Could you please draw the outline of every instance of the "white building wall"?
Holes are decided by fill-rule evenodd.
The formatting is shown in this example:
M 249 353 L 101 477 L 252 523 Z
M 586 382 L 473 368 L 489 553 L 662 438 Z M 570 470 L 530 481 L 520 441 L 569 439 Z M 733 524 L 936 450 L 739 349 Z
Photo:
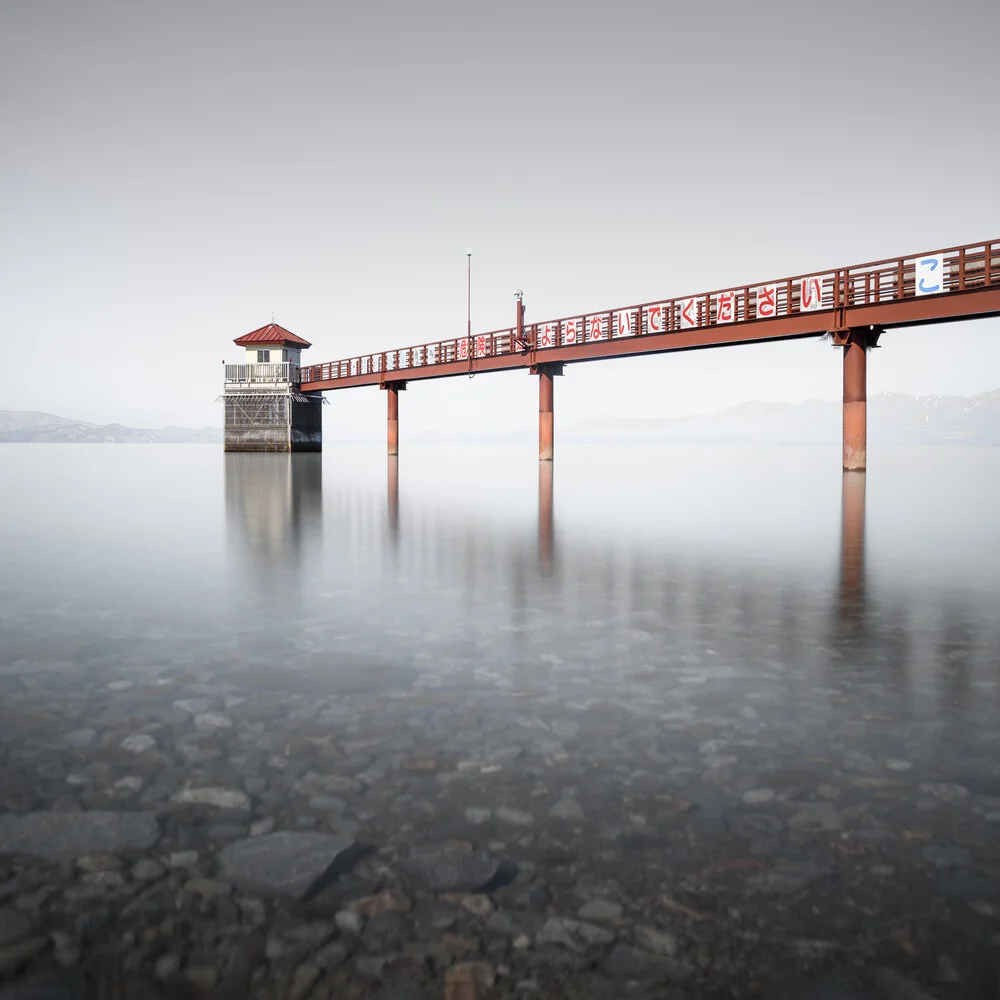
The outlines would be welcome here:
M 276 363 L 291 362 L 297 365 L 301 364 L 301 348 L 285 348 L 274 345 L 260 345 L 246 348 L 246 357 L 242 363 L 257 364 L 257 352 L 262 349 L 270 351 L 269 363 Z

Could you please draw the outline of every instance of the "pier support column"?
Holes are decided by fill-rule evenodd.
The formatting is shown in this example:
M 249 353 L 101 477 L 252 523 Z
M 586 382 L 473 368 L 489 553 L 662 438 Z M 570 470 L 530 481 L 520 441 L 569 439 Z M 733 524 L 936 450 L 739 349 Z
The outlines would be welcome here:
M 539 461 L 552 461 L 554 444 L 554 377 L 562 374 L 562 363 L 533 365 L 531 370 L 539 376 Z
M 851 329 L 844 339 L 843 348 L 843 470 L 848 471 L 866 471 L 867 405 L 866 374 L 867 361 L 866 352 L 868 334 L 866 329 Z
M 553 436 L 554 424 L 553 403 L 554 389 L 553 376 L 546 372 L 539 372 L 539 461 L 553 461 Z
M 387 392 L 387 456 L 398 456 L 398 393 L 406 388 L 406 381 L 386 382 L 383 387 Z

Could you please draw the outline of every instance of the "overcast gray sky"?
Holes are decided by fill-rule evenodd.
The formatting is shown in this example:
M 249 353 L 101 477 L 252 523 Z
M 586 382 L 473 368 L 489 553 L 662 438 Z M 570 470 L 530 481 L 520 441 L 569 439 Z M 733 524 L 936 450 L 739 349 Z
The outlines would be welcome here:
M 141 425 L 221 423 L 219 361 L 235 357 L 233 338 L 274 319 L 315 344 L 305 357 L 317 362 L 464 333 L 466 246 L 473 249 L 473 329 L 494 329 L 513 321 L 512 288 L 523 287 L 529 321 L 999 237 L 1000 4 L 996 0 L 800 2 L 411 2 L 6 0 L 0 7 L 0 279 L 4 368 L 0 408 L 45 410 L 86 420 Z M 557 423 L 603 414 L 650 416 L 706 412 L 749 399 L 839 398 L 839 355 L 824 343 L 800 342 L 572 366 L 557 387 Z M 1000 386 L 1000 320 L 886 334 L 869 367 L 869 391 L 970 394 Z M 533 426 L 537 383 L 525 372 L 411 385 L 400 409 L 404 431 Z M 375 388 L 332 394 L 325 433 L 382 433 L 385 399 Z

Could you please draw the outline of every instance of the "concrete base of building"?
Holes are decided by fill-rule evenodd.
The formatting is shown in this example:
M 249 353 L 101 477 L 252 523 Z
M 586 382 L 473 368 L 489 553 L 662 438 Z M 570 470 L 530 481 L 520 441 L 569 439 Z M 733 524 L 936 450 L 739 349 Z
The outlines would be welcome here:
M 267 393 L 234 392 L 225 394 L 224 452 L 322 452 L 322 396 L 318 394 L 303 394 L 296 391 Z

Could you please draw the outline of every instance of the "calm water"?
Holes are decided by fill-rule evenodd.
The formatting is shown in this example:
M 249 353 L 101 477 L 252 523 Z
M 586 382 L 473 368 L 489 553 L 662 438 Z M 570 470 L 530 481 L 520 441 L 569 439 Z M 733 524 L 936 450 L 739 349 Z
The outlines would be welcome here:
M 800 968 L 888 964 L 946 996 L 967 996 L 979 959 L 1000 941 L 1000 449 L 927 449 L 875 453 L 869 475 L 841 477 L 836 449 L 627 445 L 563 446 L 553 469 L 538 466 L 530 445 L 481 449 L 406 446 L 398 464 L 387 464 L 378 445 L 328 446 L 323 456 L 223 455 L 217 447 L 5 446 L 0 454 L 0 761 L 9 811 L 144 806 L 188 783 L 244 787 L 254 798 L 252 817 L 286 826 L 334 830 L 386 848 L 455 839 L 511 855 L 552 894 L 548 913 L 571 916 L 595 897 L 621 906 L 619 943 L 642 921 L 673 930 L 707 984 L 783 982 L 768 948 Z M 362 782 L 364 798 L 332 813 L 292 795 L 267 768 L 314 773 L 313 749 L 287 750 L 299 738 L 340 746 L 334 769 Z M 83 726 L 106 751 L 137 730 L 158 741 L 156 765 L 88 760 L 87 749 L 53 767 L 60 741 Z M 194 724 L 171 705 L 195 695 L 226 716 L 224 723 Z M 545 976 L 544 963 L 521 968 L 519 955 L 545 955 L 544 939 L 530 952 L 488 952 L 517 977 Z M 134 772 L 147 784 L 136 800 L 106 787 Z M 169 834 L 211 856 L 200 828 Z M 941 973 L 942 957 L 957 969 L 957 984 Z M 67 792 L 65 770 L 85 771 Z M 291 764 L 272 760 L 279 742 Z

